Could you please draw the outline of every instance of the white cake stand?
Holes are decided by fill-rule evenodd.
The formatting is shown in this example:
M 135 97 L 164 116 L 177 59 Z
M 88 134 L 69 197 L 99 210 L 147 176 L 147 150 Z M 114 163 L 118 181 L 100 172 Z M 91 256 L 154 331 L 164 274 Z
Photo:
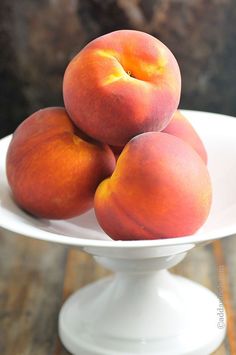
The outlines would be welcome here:
M 62 342 L 71 353 L 77 355 L 155 355 L 159 354 L 164 355 L 206 355 L 214 351 L 224 339 L 225 329 L 219 322 L 218 310 L 220 301 L 211 291 L 183 277 L 171 275 L 167 270 L 181 261 L 190 250 L 196 246 L 236 233 L 236 118 L 209 113 L 187 111 L 184 112 L 201 136 L 206 146 L 209 157 L 209 168 L 213 183 L 214 198 L 210 215 L 207 222 L 199 232 L 192 236 L 163 240 L 141 241 L 112 241 L 99 227 L 92 211 L 78 218 L 65 221 L 52 221 L 32 218 L 17 207 L 12 199 L 5 175 L 5 157 L 10 137 L 0 140 L 0 226 L 11 231 L 31 237 L 81 248 L 95 257 L 96 261 L 115 272 L 114 276 L 106 278 L 86 286 L 71 296 L 62 307 L 59 318 L 59 331 Z

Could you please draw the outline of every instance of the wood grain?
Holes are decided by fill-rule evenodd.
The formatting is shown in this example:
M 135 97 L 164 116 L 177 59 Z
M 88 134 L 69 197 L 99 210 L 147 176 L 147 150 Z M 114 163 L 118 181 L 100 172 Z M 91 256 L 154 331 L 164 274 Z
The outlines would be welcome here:
M 42 242 L 28 238 L 15 236 L 9 233 L 2 232 L 0 238 L 0 355 L 35 355 L 48 354 L 52 353 L 57 335 L 57 318 L 61 303 L 66 255 L 66 249 L 55 244 Z
M 16 236 L 2 231 L 0 235 L 0 355 L 70 355 L 62 345 L 57 335 L 57 329 L 58 313 L 63 302 L 71 293 L 89 283 L 110 273 L 95 262 L 92 257 L 74 248 L 68 250 L 64 247 L 51 243 L 47 243 L 23 237 Z M 219 281 L 219 264 L 226 273 L 222 286 L 224 301 L 230 317 L 230 321 L 226 340 L 213 355 L 227 355 L 236 354 L 234 350 L 236 335 L 235 330 L 235 316 L 236 294 L 234 275 L 236 264 L 235 256 L 236 246 L 236 238 L 230 237 L 220 242 L 197 248 L 187 255 L 184 261 L 171 270 L 172 272 L 180 274 L 202 284 L 217 293 L 217 289 Z

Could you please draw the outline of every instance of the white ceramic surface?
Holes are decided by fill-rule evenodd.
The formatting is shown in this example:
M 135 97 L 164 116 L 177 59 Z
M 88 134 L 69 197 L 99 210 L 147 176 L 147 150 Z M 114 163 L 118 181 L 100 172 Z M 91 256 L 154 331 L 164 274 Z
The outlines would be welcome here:
M 136 251 L 141 248 L 141 254 L 146 256 L 161 252 L 165 253 L 169 250 L 173 250 L 174 254 L 180 246 L 181 252 L 187 244 L 189 249 L 197 244 L 231 235 L 236 232 L 236 119 L 232 117 L 210 113 L 193 111 L 182 111 L 188 118 L 199 133 L 203 140 L 208 152 L 209 161 L 208 165 L 212 180 L 214 193 L 213 204 L 209 218 L 203 227 L 194 235 L 180 238 L 144 241 L 113 241 L 101 230 L 96 221 L 93 210 L 79 217 L 64 221 L 59 221 L 36 219 L 25 213 L 17 206 L 12 199 L 5 175 L 5 157 L 10 138 L 9 136 L 0 141 L 0 226 L 15 232 L 31 237 L 58 243 L 83 247 L 88 251 L 102 253 L 106 252 L 111 255 L 124 257 L 124 253 L 129 249 L 127 256 L 128 258 L 132 255 L 136 256 Z
M 66 348 L 75 355 L 135 355 L 139 354 L 146 355 L 204 355 L 211 354 L 221 343 L 224 338 L 226 329 L 224 325 L 222 329 L 217 326 L 219 322 L 217 311 L 220 302 L 215 295 L 203 287 L 179 276 L 174 276 L 164 270 L 145 274 L 117 273 L 115 277 L 100 280 L 85 287 L 71 296 L 62 307 L 59 319 L 59 334 Z
M 206 223 L 195 235 L 179 238 L 145 241 L 112 241 L 97 224 L 93 210 L 77 218 L 64 221 L 56 221 L 37 219 L 23 212 L 14 202 L 7 184 L 5 173 L 5 158 L 10 136 L 0 141 L 0 226 L 23 235 L 48 241 L 79 247 L 95 256 L 99 262 L 118 273 L 113 279 L 104 280 L 86 287 L 71 297 L 62 308 L 59 324 L 61 338 L 66 347 L 76 355 L 109 355 L 123 354 L 200 355 L 209 354 L 219 345 L 225 335 L 225 329 L 217 329 L 217 307 L 220 301 L 209 291 L 189 281 L 160 270 L 168 268 L 181 261 L 187 252 L 198 244 L 202 244 L 236 233 L 236 118 L 204 112 L 184 111 L 185 114 L 199 133 L 207 149 L 209 160 L 208 165 L 213 185 L 213 203 L 210 215 Z

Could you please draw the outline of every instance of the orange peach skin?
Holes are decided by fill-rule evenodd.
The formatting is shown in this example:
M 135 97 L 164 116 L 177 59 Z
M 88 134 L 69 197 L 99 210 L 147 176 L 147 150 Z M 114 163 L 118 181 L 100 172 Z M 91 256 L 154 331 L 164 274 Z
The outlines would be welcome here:
M 167 127 L 163 130 L 163 132 L 171 134 L 182 139 L 186 142 L 191 145 L 194 150 L 199 154 L 205 163 L 206 165 L 208 159 L 206 150 L 201 139 L 193 127 L 190 123 L 185 116 L 178 111 L 176 111 Z
M 113 175 L 100 184 L 95 195 L 95 212 L 100 225 L 109 236 L 117 240 L 126 240 L 153 239 L 184 236 L 195 233 L 205 221 L 209 213 L 212 195 L 210 178 L 205 164 L 199 156 L 187 143 L 176 137 L 165 133 L 151 132 L 134 137 L 125 147 L 119 158 Z
M 63 90 L 64 101 L 67 111 L 76 125 L 88 135 L 100 141 L 116 146 L 123 146 L 135 135 L 148 131 L 160 131 L 166 126 L 177 108 L 179 103 L 181 87 L 181 80 L 179 68 L 176 59 L 168 48 L 160 41 L 146 33 L 132 30 L 120 30 L 102 36 L 89 43 L 69 64 L 64 75 Z
M 203 143 L 201 139 L 193 127 L 187 119 L 180 111 L 176 111 L 173 116 L 171 120 L 164 130 L 161 132 L 168 133 L 177 137 L 180 138 L 189 144 L 201 157 L 205 163 L 206 165 L 208 159 L 206 150 Z M 124 147 L 125 146 L 121 147 L 111 146 L 110 147 L 114 154 L 116 159 L 117 160 L 122 151 Z
M 85 140 L 79 136 L 75 126 L 70 120 L 66 112 L 63 108 L 48 108 L 36 112 L 24 121 L 17 129 L 14 134 L 8 150 L 6 163 L 8 180 L 14 197 L 16 201 L 23 209 L 36 216 L 54 219 L 61 219 L 68 218 L 79 215 L 92 207 L 94 194 L 97 187 L 100 182 L 111 174 L 114 168 L 115 160 L 112 152 L 108 147 L 98 143 Z

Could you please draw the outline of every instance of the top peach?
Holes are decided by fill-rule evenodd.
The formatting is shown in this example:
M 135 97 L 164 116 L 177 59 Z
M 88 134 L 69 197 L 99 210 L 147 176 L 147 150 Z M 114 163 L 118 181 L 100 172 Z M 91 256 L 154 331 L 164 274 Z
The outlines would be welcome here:
M 64 100 L 67 111 L 76 125 L 90 136 L 102 142 L 117 146 L 124 145 L 133 137 L 141 133 L 149 131 L 160 131 L 166 127 L 177 108 L 179 103 L 181 88 L 181 77 L 177 61 L 171 52 L 162 42 L 150 35 L 142 32 L 131 30 L 119 30 L 100 37 L 90 42 L 69 64 L 64 75 L 63 90 Z

